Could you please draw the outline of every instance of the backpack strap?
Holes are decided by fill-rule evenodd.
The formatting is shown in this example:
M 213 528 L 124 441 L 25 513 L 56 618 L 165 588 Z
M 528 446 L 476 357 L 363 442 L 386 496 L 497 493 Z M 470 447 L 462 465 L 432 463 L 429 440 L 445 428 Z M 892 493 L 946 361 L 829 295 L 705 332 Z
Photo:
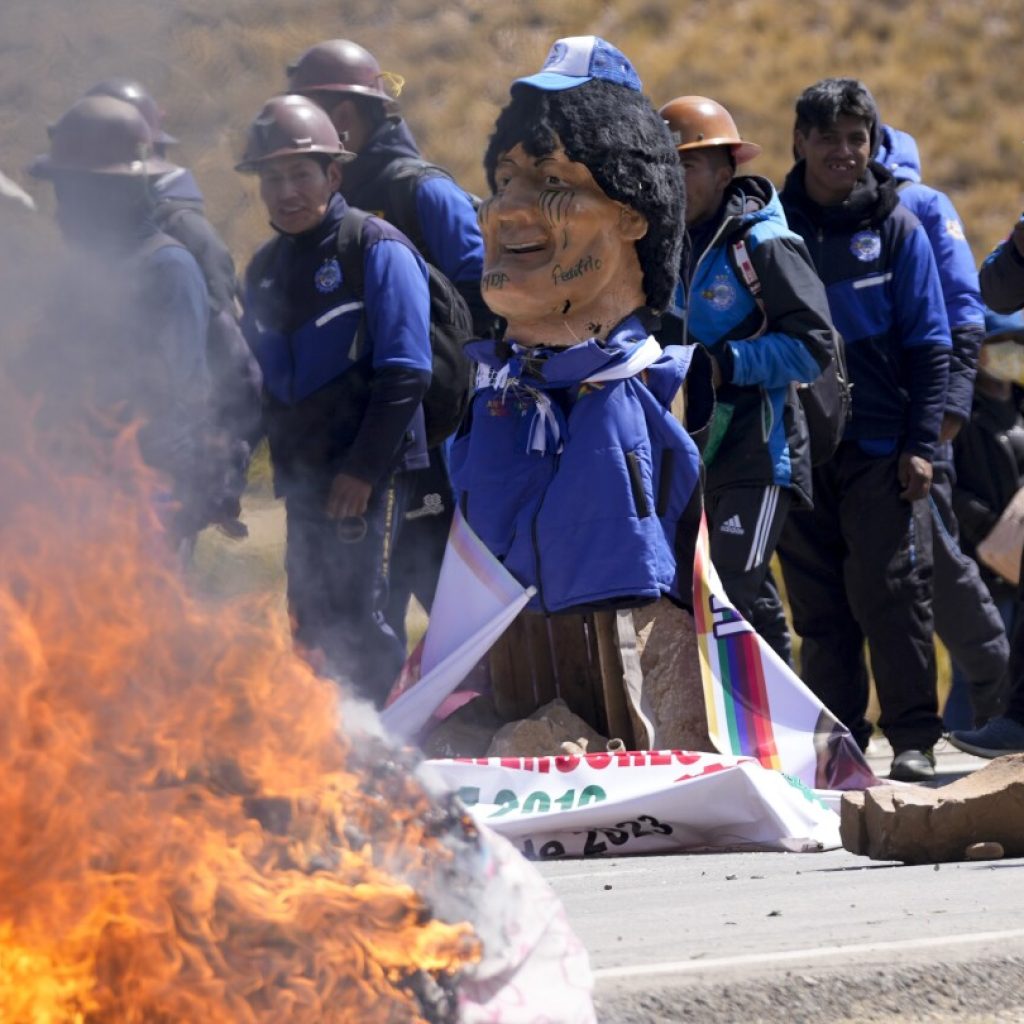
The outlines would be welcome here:
M 365 211 L 350 207 L 339 224 L 336 236 L 336 250 L 344 281 L 355 297 L 361 300 L 364 294 L 364 225 L 371 215 Z

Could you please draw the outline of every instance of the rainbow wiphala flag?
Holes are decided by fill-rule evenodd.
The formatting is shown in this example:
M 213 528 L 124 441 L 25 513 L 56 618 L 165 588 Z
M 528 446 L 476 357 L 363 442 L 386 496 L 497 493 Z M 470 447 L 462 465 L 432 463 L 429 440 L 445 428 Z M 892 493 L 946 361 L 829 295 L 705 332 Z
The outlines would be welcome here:
M 779 770 L 815 789 L 861 789 L 878 782 L 851 735 L 729 603 L 710 559 L 706 521 L 702 518 L 694 562 L 694 614 L 710 738 L 721 753 L 754 757 L 766 768 Z

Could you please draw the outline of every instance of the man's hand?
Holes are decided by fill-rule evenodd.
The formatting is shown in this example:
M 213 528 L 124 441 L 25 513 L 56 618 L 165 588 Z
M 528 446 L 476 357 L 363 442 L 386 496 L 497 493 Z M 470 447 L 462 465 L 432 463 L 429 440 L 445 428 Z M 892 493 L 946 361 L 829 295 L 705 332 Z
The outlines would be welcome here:
M 344 473 L 338 473 L 332 482 L 326 508 L 327 517 L 334 519 L 362 516 L 365 512 L 372 492 L 372 485 L 360 479 Z
M 1011 235 L 1013 243 L 1019 255 L 1024 259 L 1024 215 L 1019 219 L 1014 227 Z
M 945 413 L 942 422 L 939 439 L 940 443 L 945 443 L 953 441 L 964 425 L 964 420 L 960 417 L 951 413 Z
M 899 455 L 898 470 L 899 481 L 904 489 L 898 497 L 911 502 L 925 498 L 929 493 L 933 474 L 932 463 L 923 457 L 905 452 Z

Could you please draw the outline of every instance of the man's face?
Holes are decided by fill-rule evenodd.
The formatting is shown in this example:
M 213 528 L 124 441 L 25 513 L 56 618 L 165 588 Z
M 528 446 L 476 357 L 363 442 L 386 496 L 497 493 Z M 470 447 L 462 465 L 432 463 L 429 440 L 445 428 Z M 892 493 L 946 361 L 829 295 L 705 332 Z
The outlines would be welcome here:
M 734 172 L 723 147 L 707 147 L 680 151 L 679 156 L 684 175 L 686 202 L 685 222 L 688 227 L 702 223 L 716 214 Z
M 809 196 L 820 205 L 835 205 L 847 199 L 858 180 L 862 178 L 871 155 L 869 125 L 863 119 L 842 114 L 835 123 L 825 129 L 812 127 L 807 134 L 795 129 L 794 144 L 797 155 L 806 160 L 805 183 Z
M 323 93 L 316 100 L 329 115 L 347 150 L 359 154 L 373 131 L 373 125 L 366 116 L 359 102 L 351 97 L 335 93 Z
M 495 171 L 496 192 L 480 208 L 480 221 L 485 247 L 483 296 L 493 311 L 514 320 L 537 320 L 549 317 L 578 317 L 636 263 L 635 242 L 646 234 L 647 224 L 642 214 L 606 196 L 584 164 L 571 161 L 559 144 L 552 153 L 539 157 L 529 156 L 520 144 L 500 156 Z
M 259 167 L 260 195 L 267 209 L 271 222 L 285 234 L 299 234 L 317 227 L 323 220 L 332 195 L 340 185 L 340 170 L 334 162 L 324 168 L 319 160 L 306 156 L 283 156 L 268 161 Z

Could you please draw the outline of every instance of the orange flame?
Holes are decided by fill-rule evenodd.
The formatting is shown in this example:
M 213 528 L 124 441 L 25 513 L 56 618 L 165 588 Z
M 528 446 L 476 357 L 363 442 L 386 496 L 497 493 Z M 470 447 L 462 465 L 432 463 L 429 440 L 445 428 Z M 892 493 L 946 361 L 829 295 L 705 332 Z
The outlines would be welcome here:
M 103 476 L 80 473 L 78 457 L 53 461 L 26 429 L 18 447 L 30 457 L 0 457 L 0 551 L 0 772 L 0 1020 L 31 1024 L 216 1022 L 411 1022 L 425 1019 L 409 982 L 422 971 L 444 980 L 480 955 L 469 925 L 439 922 L 413 886 L 397 880 L 435 876 L 450 862 L 430 800 L 401 766 L 366 770 L 373 758 L 340 734 L 337 691 L 294 656 L 284 615 L 255 598 L 216 608 L 186 590 L 162 548 L 147 501 L 156 481 L 139 467 L 132 436 L 126 433 L 103 455 Z

